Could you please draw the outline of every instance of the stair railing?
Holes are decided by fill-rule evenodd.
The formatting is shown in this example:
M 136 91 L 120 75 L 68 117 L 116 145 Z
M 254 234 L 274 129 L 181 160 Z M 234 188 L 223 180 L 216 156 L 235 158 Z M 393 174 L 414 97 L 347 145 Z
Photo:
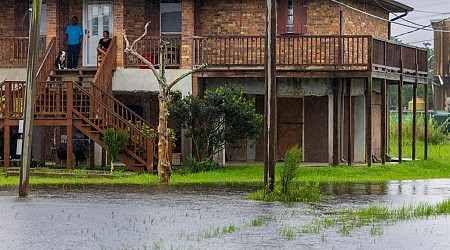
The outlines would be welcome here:
M 113 38 L 105 56 L 103 57 L 99 67 L 94 77 L 93 82 L 94 85 L 108 93 L 112 93 L 112 82 L 113 72 L 117 66 L 116 60 L 117 52 L 116 41 L 116 37 Z
M 101 100 L 96 98 L 90 93 L 77 84 L 75 83 L 69 83 L 67 87 L 73 90 L 73 105 L 72 109 L 74 114 L 102 134 L 104 133 L 104 130 L 111 127 L 117 130 L 124 130 L 128 132 L 129 136 L 129 147 L 124 150 L 142 164 L 148 166 L 153 166 L 153 160 L 156 159 L 157 155 L 155 144 L 152 138 L 120 115 L 110 107 L 104 104 Z M 147 162 L 143 160 L 147 158 Z

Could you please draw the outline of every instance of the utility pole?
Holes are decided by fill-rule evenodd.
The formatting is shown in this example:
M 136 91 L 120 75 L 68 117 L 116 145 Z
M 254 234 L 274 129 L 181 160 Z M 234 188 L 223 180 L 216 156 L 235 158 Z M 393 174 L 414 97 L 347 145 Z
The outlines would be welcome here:
M 26 90 L 25 101 L 24 125 L 22 157 L 21 161 L 19 191 L 19 197 L 26 197 L 29 193 L 29 177 L 32 158 L 31 154 L 32 142 L 33 119 L 34 115 L 34 103 L 36 87 L 36 78 L 38 58 L 37 50 L 38 44 L 40 21 L 40 15 L 42 0 L 32 0 L 32 11 L 30 20 L 29 39 L 27 70 Z
M 277 25 L 276 0 L 266 0 L 266 26 L 265 61 L 265 105 L 264 128 L 264 142 L 265 147 L 264 166 L 264 180 L 265 186 L 269 191 L 273 191 L 275 179 L 275 166 L 277 158 L 276 150 L 277 148 L 277 95 L 276 72 L 276 39 Z

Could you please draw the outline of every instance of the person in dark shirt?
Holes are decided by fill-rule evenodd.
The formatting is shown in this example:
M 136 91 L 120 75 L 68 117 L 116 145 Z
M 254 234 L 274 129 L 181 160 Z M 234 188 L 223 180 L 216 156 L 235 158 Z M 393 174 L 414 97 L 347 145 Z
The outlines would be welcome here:
M 100 55 L 105 55 L 109 47 L 112 40 L 109 36 L 109 31 L 104 31 L 103 34 L 103 38 L 99 40 L 99 41 L 98 45 L 97 50 Z

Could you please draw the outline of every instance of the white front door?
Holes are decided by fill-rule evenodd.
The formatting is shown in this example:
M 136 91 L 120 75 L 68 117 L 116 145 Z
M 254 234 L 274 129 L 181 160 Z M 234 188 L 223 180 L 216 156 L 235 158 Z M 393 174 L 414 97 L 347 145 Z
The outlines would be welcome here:
M 113 36 L 113 22 L 112 3 L 87 3 L 85 6 L 85 12 L 84 25 L 85 29 L 84 42 L 84 49 L 83 58 L 84 66 L 96 66 L 97 50 L 98 43 L 101 38 L 103 38 L 103 31 L 110 31 L 110 38 L 114 37 Z

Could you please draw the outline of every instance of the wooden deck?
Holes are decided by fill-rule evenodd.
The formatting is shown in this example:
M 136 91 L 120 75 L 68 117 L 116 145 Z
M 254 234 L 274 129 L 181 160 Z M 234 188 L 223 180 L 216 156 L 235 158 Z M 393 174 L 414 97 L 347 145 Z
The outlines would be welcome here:
M 277 77 L 317 78 L 352 77 L 371 77 L 396 81 L 400 81 L 400 75 L 404 76 L 404 82 L 414 83 L 417 77 L 420 83 L 427 83 L 427 53 L 426 49 L 410 46 L 404 44 L 388 41 L 370 36 L 277 36 Z M 213 36 L 209 37 L 194 37 L 194 67 L 205 63 L 209 65 L 205 71 L 198 74 L 204 77 L 264 77 L 265 57 L 264 47 L 265 41 L 265 36 Z

